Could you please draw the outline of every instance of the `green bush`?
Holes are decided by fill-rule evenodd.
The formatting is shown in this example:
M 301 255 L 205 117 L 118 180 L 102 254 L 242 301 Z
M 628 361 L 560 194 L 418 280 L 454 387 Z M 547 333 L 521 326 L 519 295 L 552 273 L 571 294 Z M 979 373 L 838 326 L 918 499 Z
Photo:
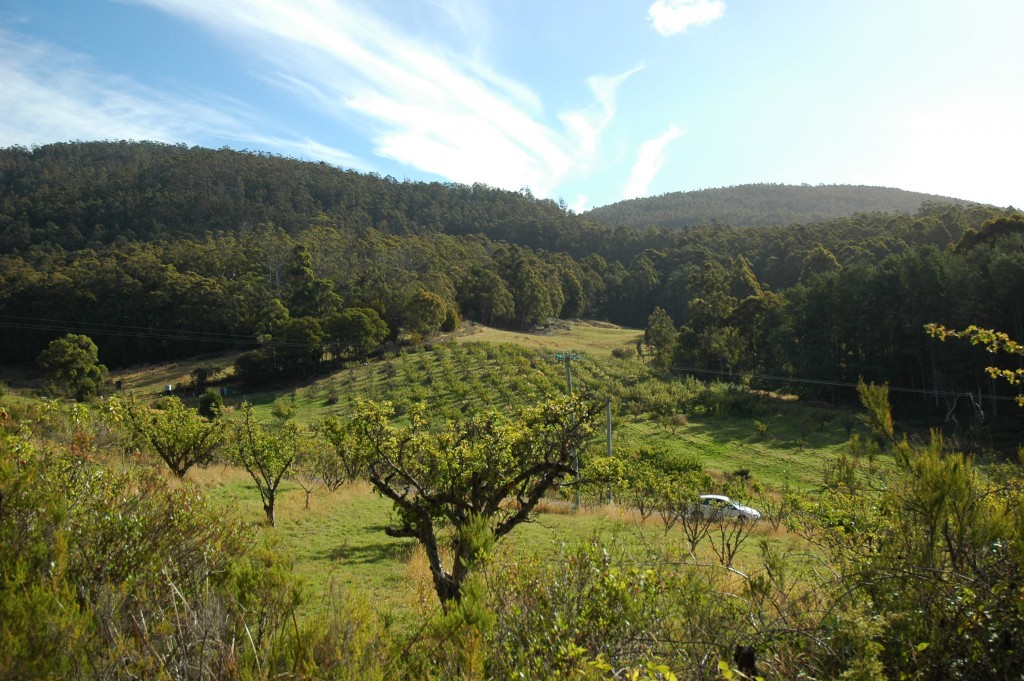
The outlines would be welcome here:
M 224 409 L 224 403 L 219 391 L 214 388 L 207 388 L 199 399 L 197 409 L 199 414 L 208 419 L 215 419 L 220 417 Z
M 119 472 L 90 464 L 63 451 L 38 451 L 19 437 L 7 436 L 0 440 L 0 645 L 0 677 L 15 678 L 128 675 L 149 676 L 162 669 L 171 676 L 197 676 L 202 669 L 223 663 L 235 631 L 226 600 L 218 592 L 232 563 L 244 554 L 250 540 L 250 530 L 211 507 L 191 484 L 170 485 L 153 471 Z

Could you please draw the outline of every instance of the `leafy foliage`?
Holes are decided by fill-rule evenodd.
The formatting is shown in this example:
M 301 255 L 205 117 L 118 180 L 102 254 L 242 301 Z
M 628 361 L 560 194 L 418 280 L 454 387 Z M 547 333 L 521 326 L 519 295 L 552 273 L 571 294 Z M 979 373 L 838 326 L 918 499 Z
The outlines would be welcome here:
M 210 464 L 225 441 L 225 424 L 221 421 L 205 419 L 198 411 L 187 408 L 175 395 L 162 399 L 159 409 L 149 409 L 133 398 L 111 400 L 108 409 L 115 420 L 129 428 L 135 438 L 156 452 L 176 477 L 183 478 L 192 466 Z
M 106 367 L 98 362 L 98 348 L 88 336 L 68 333 L 63 337 L 50 342 L 46 349 L 38 357 L 39 366 L 46 372 L 47 378 L 59 386 L 67 394 L 80 402 L 96 396 L 100 391 L 107 373 Z
M 258 422 L 254 417 L 251 403 L 245 402 L 242 407 L 240 420 L 233 421 L 234 434 L 231 443 L 230 459 L 248 472 L 255 483 L 261 497 L 267 520 L 272 527 L 275 523 L 275 506 L 278 489 L 288 473 L 297 456 L 299 444 L 298 433 L 293 425 L 287 423 L 273 429 Z
M 158 670 L 173 676 L 212 676 L 214 670 L 226 671 L 238 659 L 230 644 L 235 626 L 224 587 L 230 566 L 244 553 L 251 535 L 240 523 L 216 509 L 190 484 L 170 487 L 157 475 L 144 472 L 122 473 L 58 453 L 39 452 L 19 436 L 0 438 L 0 640 L 0 675 L 10 678 L 150 676 Z
M 1024 356 L 1024 345 L 1012 339 L 1008 334 L 971 325 L 961 331 L 947 329 L 940 325 L 930 324 L 925 326 L 929 334 L 941 340 L 951 337 L 969 340 L 972 345 L 982 345 L 989 353 L 996 354 L 1003 353 L 1013 355 Z M 1012 385 L 1018 385 L 1024 382 L 1024 368 L 1007 369 L 991 366 L 986 368 L 986 372 L 993 378 L 1000 378 Z M 1016 400 L 1024 407 L 1024 395 L 1019 395 Z
M 476 544 L 482 531 L 498 540 L 527 519 L 542 496 L 560 479 L 572 474 L 573 451 L 588 439 L 599 408 L 571 399 L 558 399 L 519 409 L 512 419 L 487 411 L 460 422 L 432 428 L 424 412 L 416 409 L 408 415 L 410 426 L 401 428 L 391 425 L 392 405 L 369 403 L 363 405 L 353 425 L 358 445 L 366 454 L 369 479 L 379 493 L 394 503 L 398 523 L 387 528 L 389 536 L 416 538 L 425 549 L 436 593 L 443 604 L 460 599 L 462 586 L 477 558 Z M 440 532 L 450 526 L 454 535 L 452 548 L 453 562 L 450 571 L 442 566 Z M 471 531 L 476 523 L 484 523 L 484 530 Z

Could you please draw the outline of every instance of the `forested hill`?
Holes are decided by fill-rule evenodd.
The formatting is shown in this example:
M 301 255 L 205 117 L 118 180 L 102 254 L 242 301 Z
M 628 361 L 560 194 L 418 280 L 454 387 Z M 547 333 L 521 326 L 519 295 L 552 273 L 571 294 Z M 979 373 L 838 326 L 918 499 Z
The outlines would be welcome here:
M 144 142 L 75 142 L 0 149 L 0 253 L 21 252 L 36 244 L 73 250 L 121 241 L 148 241 L 238 230 L 246 226 L 271 225 L 293 235 L 307 228 L 319 216 L 348 233 L 360 233 L 369 228 L 392 235 L 439 233 L 457 236 L 483 234 L 490 239 L 583 257 L 618 226 L 675 228 L 685 225 L 758 226 L 821 222 L 858 213 L 916 213 L 923 202 L 952 203 L 952 199 L 892 189 L 865 187 L 800 187 L 765 184 L 673 194 L 622 202 L 577 216 L 553 201 L 479 184 L 407 182 L 274 155 Z M 653 234 L 644 239 L 652 245 L 663 240 Z
M 670 229 L 689 226 L 722 224 L 755 227 L 822 222 L 863 212 L 896 213 L 915 213 L 924 202 L 945 204 L 960 203 L 957 199 L 884 187 L 840 185 L 818 185 L 751 184 L 731 187 L 667 193 L 660 196 L 627 200 L 594 209 L 584 214 L 593 220 L 614 225 L 625 225 L 638 228 L 653 226 Z
M 46 145 L 32 149 L 17 147 L 0 149 L 0 252 L 21 251 L 32 245 L 57 245 L 70 250 L 122 240 L 143 241 L 237 230 L 241 227 L 270 224 L 291 234 L 304 230 L 317 215 L 326 215 L 332 225 L 354 234 L 369 228 L 385 233 L 399 235 L 429 232 L 463 235 L 484 233 L 491 239 L 515 241 L 534 248 L 554 248 L 553 235 L 578 230 L 579 219 L 551 200 L 537 200 L 527 192 L 515 192 L 474 184 L 407 182 L 274 155 L 144 142 L 75 142 Z

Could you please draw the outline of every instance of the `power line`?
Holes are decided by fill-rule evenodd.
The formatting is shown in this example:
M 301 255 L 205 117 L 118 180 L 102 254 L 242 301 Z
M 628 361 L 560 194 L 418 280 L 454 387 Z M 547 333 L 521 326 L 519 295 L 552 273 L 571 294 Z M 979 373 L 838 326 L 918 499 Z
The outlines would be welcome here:
M 755 373 L 749 374 L 753 379 L 788 383 L 799 383 L 824 386 L 856 389 L 856 383 L 771 375 Z M 971 393 L 967 391 L 958 391 L 918 388 L 910 388 L 895 386 L 889 386 L 888 391 L 916 394 L 928 396 L 950 397 L 963 396 Z M 741 378 L 745 375 L 724 371 L 673 365 L 672 369 L 682 372 L 713 375 L 736 379 Z M 993 399 L 1012 402 L 1016 402 L 1016 397 L 1008 396 L 999 396 L 994 395 L 985 395 L 985 399 Z
M 179 341 L 210 342 L 229 344 L 259 346 L 270 345 L 280 347 L 311 348 L 315 345 L 304 341 L 272 338 L 268 343 L 262 343 L 251 335 L 192 330 L 146 327 L 95 322 L 85 322 L 5 315 L 0 315 L 0 327 L 38 331 L 50 331 L 70 333 L 99 334 L 117 336 Z
M 251 336 L 199 331 L 116 325 L 91 322 L 75 322 L 64 320 L 50 320 L 35 318 L 0 316 L 0 327 L 42 331 L 56 331 L 90 333 L 110 335 L 182 340 L 210 340 L 245 343 L 255 341 Z

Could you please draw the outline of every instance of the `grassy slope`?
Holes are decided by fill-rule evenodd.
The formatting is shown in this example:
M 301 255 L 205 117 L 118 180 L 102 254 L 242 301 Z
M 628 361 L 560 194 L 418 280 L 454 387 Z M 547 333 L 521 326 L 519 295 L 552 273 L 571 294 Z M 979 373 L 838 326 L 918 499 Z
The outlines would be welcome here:
M 475 341 L 494 343 L 511 343 L 528 348 L 551 352 L 566 351 L 574 351 L 608 355 L 616 348 L 633 348 L 638 340 L 643 338 L 643 331 L 624 328 L 601 322 L 571 321 L 549 331 L 537 333 L 513 332 L 473 324 L 466 327 L 455 339 L 460 342 Z
M 552 356 L 558 350 L 580 351 L 577 384 L 623 381 L 645 384 L 643 364 L 612 359 L 611 351 L 618 347 L 634 347 L 640 332 L 597 324 L 575 323 L 549 333 L 528 334 L 469 326 L 451 343 L 435 343 L 433 347 L 349 367 L 311 382 L 245 395 L 268 420 L 273 400 L 283 394 L 295 404 L 297 421 L 306 425 L 329 413 L 347 413 L 356 398 L 427 400 L 440 407 L 457 408 L 459 404 L 487 399 L 500 404 L 564 390 L 564 366 Z M 413 541 L 388 538 L 382 530 L 389 517 L 390 505 L 363 485 L 352 485 L 333 493 L 321 490 L 313 495 L 309 509 L 304 508 L 305 493 L 289 481 L 282 486 L 276 529 L 263 524 L 258 492 L 243 470 L 214 467 L 189 473 L 212 497 L 260 526 L 260 533 L 295 557 L 295 572 L 307 582 L 310 608 L 317 609 L 332 588 L 357 590 L 403 617 L 435 603 L 424 558 Z M 768 400 L 769 410 L 758 418 L 769 426 L 763 436 L 756 433 L 752 418 L 699 416 L 674 429 L 647 415 L 616 414 L 613 441 L 616 453 L 629 453 L 641 448 L 658 449 L 671 456 L 696 457 L 712 472 L 723 474 L 747 467 L 760 482 L 778 486 L 785 480 L 805 490 L 820 486 L 823 465 L 847 440 L 835 414 L 813 417 L 813 410 L 782 400 Z M 561 543 L 582 537 L 635 545 L 639 556 L 650 546 L 666 540 L 655 517 L 642 528 L 631 512 L 611 507 L 568 514 L 556 500 L 535 522 L 519 527 L 500 547 L 506 561 L 524 552 L 553 556 Z M 231 356 L 134 369 L 110 377 L 142 396 L 157 397 L 167 384 L 186 384 L 191 370 L 200 365 L 230 366 Z M 594 442 L 593 453 L 604 454 L 603 432 Z M 531 350 L 526 353 L 500 345 L 507 342 Z M 228 405 L 241 403 L 242 393 L 230 395 Z M 754 559 L 756 541 L 749 542 L 746 554 Z

